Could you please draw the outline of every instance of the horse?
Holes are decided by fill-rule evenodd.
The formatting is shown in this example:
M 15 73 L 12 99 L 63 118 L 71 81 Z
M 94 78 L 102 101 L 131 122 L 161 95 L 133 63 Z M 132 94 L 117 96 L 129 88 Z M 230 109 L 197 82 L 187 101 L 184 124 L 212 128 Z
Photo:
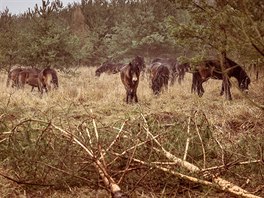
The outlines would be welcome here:
M 137 104 L 138 100 L 137 93 L 137 88 L 138 88 L 140 72 L 142 71 L 142 68 L 145 68 L 145 63 L 144 58 L 140 56 L 136 56 L 130 63 L 121 68 L 120 73 L 121 80 L 125 88 L 126 92 L 126 103 L 134 102 L 132 101 L 134 100 Z
M 39 70 L 35 68 L 16 68 L 12 70 L 8 73 L 7 85 L 6 83 L 7 87 L 8 87 L 10 83 L 11 80 L 12 82 L 12 83 L 11 87 L 15 87 L 20 88 L 24 86 L 25 82 L 25 78 L 32 73 L 35 75 L 36 73 L 37 75 L 40 70 Z M 34 89 L 33 85 L 32 88 L 33 89 Z
M 115 74 L 121 71 L 119 70 L 124 66 L 126 65 L 123 63 L 115 63 L 107 61 L 105 62 L 100 66 L 96 69 L 95 74 L 95 76 L 100 77 L 101 74 L 105 72 L 107 72 L 109 74 Z
M 186 75 L 184 74 L 190 70 L 190 64 L 188 63 L 179 64 L 179 63 L 176 59 L 172 58 L 157 58 L 153 60 L 152 61 L 150 66 L 156 63 L 160 63 L 164 65 L 165 66 L 167 66 L 170 72 L 170 84 L 171 86 L 174 85 L 175 82 L 178 77 L 178 82 L 180 85 Z
M 8 74 L 6 86 L 9 87 L 10 83 L 11 80 L 12 85 L 11 83 L 11 87 L 18 87 L 18 74 L 24 69 L 20 68 L 16 68 L 11 70 L 8 72 Z
M 24 88 L 24 85 L 27 84 L 31 86 L 32 86 L 31 92 L 32 91 L 33 91 L 35 86 L 36 87 L 37 87 L 40 92 L 41 85 L 40 82 L 38 78 L 38 73 L 39 75 L 40 70 L 36 68 L 26 68 L 19 72 L 18 77 L 18 87 L 20 88 Z
M 154 95 L 158 95 L 161 91 L 161 90 L 163 86 L 166 90 L 168 89 L 168 85 L 170 72 L 167 66 L 166 66 L 162 64 L 157 63 L 151 67 L 150 75 L 151 83 L 151 87 L 153 91 Z
M 208 80 L 209 78 L 214 79 L 223 80 L 220 95 L 223 95 L 225 92 L 225 95 L 228 100 L 232 100 L 232 98 L 230 90 L 231 84 L 229 80 L 229 78 L 233 77 L 237 79 L 240 90 L 247 93 L 248 91 L 248 87 L 251 81 L 249 77 L 243 68 L 239 65 L 227 57 L 224 63 L 224 68 L 226 68 L 225 71 L 222 71 L 221 65 L 220 61 L 216 60 L 208 60 L 200 62 L 196 67 L 197 71 L 193 73 L 192 82 L 192 86 L 191 90 L 192 92 L 196 92 L 200 97 L 203 95 L 204 91 L 202 84 Z
M 43 89 L 47 92 L 51 90 L 51 85 L 53 84 L 55 89 L 57 89 L 59 86 L 57 73 L 54 69 L 47 67 L 39 72 L 38 77 L 38 78 L 40 82 L 40 89 L 41 93 L 43 93 Z
M 177 68 L 177 64 L 178 66 L 177 60 L 172 58 L 156 58 L 151 61 L 151 63 L 150 68 L 157 63 L 159 63 L 165 66 L 169 69 L 170 73 L 170 84 L 171 86 L 174 85 L 175 82 L 178 75 Z
M 176 71 L 177 71 L 178 83 L 181 84 L 181 83 L 184 79 L 185 75 L 185 73 L 190 71 L 190 64 L 188 63 L 183 63 L 181 64 L 177 64 Z

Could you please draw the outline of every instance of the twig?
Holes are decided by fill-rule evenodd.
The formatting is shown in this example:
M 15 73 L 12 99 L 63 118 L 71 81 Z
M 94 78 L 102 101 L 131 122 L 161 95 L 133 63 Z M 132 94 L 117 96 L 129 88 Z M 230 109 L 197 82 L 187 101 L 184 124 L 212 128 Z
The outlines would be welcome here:
M 112 163 L 118 159 L 119 157 L 124 155 L 129 152 L 129 151 L 134 149 L 135 148 L 145 144 L 151 141 L 152 140 L 147 140 L 143 142 L 141 142 L 125 150 L 121 153 L 117 155 L 117 156 L 114 160 L 113 159 L 111 163 Z
M 116 142 L 119 138 L 124 126 L 126 122 L 126 120 L 122 125 L 118 132 L 118 133 L 115 138 L 105 151 L 104 154 L 106 154 Z
M 201 171 L 209 171 L 218 169 L 225 168 L 227 166 L 231 167 L 229 166 L 233 165 L 231 166 L 240 165 L 246 165 L 254 163 L 259 163 L 262 161 L 260 160 L 251 160 L 253 161 L 238 162 L 234 162 L 227 165 L 223 165 L 211 167 L 202 169 Z
M 90 183 L 92 182 L 87 179 L 83 177 L 72 174 L 66 171 L 50 165 L 45 163 L 39 162 L 37 162 L 44 165 L 50 168 L 66 174 L 72 176 L 83 180 Z
M 224 150 L 222 146 L 219 141 L 215 138 L 214 139 L 217 143 L 221 149 L 222 153 L 221 157 L 223 165 L 224 167 L 225 163 L 225 155 Z
M 181 178 L 186 179 L 193 182 L 205 185 L 213 186 L 213 183 L 205 180 L 203 180 L 180 173 L 166 168 L 161 166 L 156 165 L 152 163 L 148 163 L 138 159 L 133 158 L 134 161 L 141 164 L 156 168 L 168 173 L 170 173 Z
M 99 137 L 97 128 L 94 117 L 92 120 L 93 122 L 94 130 L 97 142 L 98 144 L 99 140 Z M 92 109 L 90 109 L 90 112 L 93 113 Z
M 190 127 L 191 117 L 188 118 L 187 133 L 187 138 L 186 143 L 185 150 L 183 158 L 183 160 L 186 160 L 188 152 L 190 139 Z
M 127 162 L 126 167 L 118 182 L 117 181 L 118 185 L 120 183 L 127 172 L 127 171 L 129 168 L 134 155 L 137 148 L 136 146 L 133 150 L 133 151 L 128 161 Z
M 49 187 L 47 186 L 51 187 L 49 186 L 55 186 L 51 184 L 45 184 L 33 183 L 22 181 L 17 180 L 6 175 L 2 173 L 0 173 L 0 177 L 1 176 L 18 184 L 26 185 L 41 186 L 45 186 Z
M 202 149 L 203 153 L 203 168 L 205 168 L 206 160 L 205 148 L 204 147 L 203 141 L 200 134 L 198 126 L 196 121 L 196 117 L 197 113 L 195 113 L 195 125 L 196 131 L 201 142 Z

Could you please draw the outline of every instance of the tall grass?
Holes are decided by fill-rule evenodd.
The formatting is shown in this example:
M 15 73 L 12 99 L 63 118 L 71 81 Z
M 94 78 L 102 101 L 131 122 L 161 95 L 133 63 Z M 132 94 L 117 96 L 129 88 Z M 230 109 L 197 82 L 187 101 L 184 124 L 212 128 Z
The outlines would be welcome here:
M 36 91 L 30 92 L 30 86 L 21 91 L 13 88 L 6 88 L 6 73 L 0 73 L 0 92 L 0 146 L 1 156 L 0 173 L 5 176 L 9 176 L 16 181 L 23 181 L 21 186 L 4 177 L 0 177 L 0 193 L 8 197 L 23 193 L 30 196 L 36 195 L 40 192 L 52 197 L 70 197 L 74 194 L 94 196 L 96 193 L 103 197 L 108 197 L 107 193 L 101 193 L 102 185 L 97 174 L 90 165 L 92 161 L 87 159 L 85 152 L 70 140 L 63 137 L 48 124 L 53 123 L 81 138 L 83 142 L 89 144 L 89 141 L 96 137 L 90 137 L 86 132 L 94 130 L 93 120 L 95 120 L 100 136 L 100 143 L 104 150 L 116 136 L 118 130 L 124 122 L 124 137 L 118 138 L 118 146 L 114 147 L 115 152 L 122 151 L 133 146 L 139 140 L 144 140 L 142 114 L 146 119 L 151 131 L 158 136 L 159 141 L 169 150 L 179 157 L 183 157 L 185 151 L 186 139 L 190 137 L 190 147 L 188 151 L 187 160 L 202 168 L 205 163 L 207 168 L 213 166 L 228 165 L 232 168 L 217 170 L 217 174 L 222 174 L 230 180 L 250 191 L 255 191 L 260 195 L 264 195 L 261 185 L 264 178 L 263 164 L 257 163 L 238 166 L 233 166 L 232 163 L 243 161 L 258 160 L 263 157 L 264 125 L 263 110 L 251 104 L 238 89 L 232 88 L 233 101 L 227 101 L 219 95 L 221 86 L 221 81 L 210 80 L 204 84 L 205 92 L 204 96 L 200 98 L 190 92 L 191 84 L 191 75 L 187 74 L 182 85 L 176 84 L 159 96 L 153 96 L 147 77 L 141 79 L 138 90 L 139 103 L 129 105 L 125 103 L 125 91 L 118 74 L 114 75 L 103 74 L 100 78 L 96 78 L 94 74 L 95 68 L 80 68 L 70 74 L 58 72 L 60 88 L 42 96 Z M 213 197 L 216 192 L 205 188 L 196 189 L 195 185 L 176 178 L 157 170 L 153 170 L 131 163 L 135 169 L 122 178 L 122 186 L 132 195 L 136 197 L 160 197 L 185 195 L 189 191 L 195 196 L 201 196 L 207 193 Z M 136 150 L 133 155 L 146 161 L 167 160 L 152 150 L 151 142 Z M 253 81 L 250 87 L 249 97 L 256 102 L 263 105 L 264 101 L 263 90 L 263 78 L 257 82 Z M 108 165 L 109 170 L 117 179 L 121 176 L 118 171 L 127 166 L 127 159 L 125 158 Z M 110 162 L 115 158 L 112 154 L 106 157 Z M 150 172 L 146 176 L 141 178 L 144 172 Z M 84 190 L 87 186 L 90 190 Z

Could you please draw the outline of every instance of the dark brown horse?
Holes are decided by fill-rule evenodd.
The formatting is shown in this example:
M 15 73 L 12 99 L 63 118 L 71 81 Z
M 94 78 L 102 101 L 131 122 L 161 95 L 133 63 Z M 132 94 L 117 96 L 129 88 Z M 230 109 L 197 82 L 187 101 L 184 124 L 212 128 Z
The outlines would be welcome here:
M 39 75 L 40 70 L 36 68 L 25 68 L 27 69 L 23 69 L 20 73 L 19 71 L 18 78 L 18 87 L 20 88 L 24 88 L 25 84 L 32 86 L 31 92 L 32 90 L 33 92 L 34 87 L 37 87 L 39 91 L 41 86 L 38 77 L 38 73 Z
M 169 67 L 168 68 L 170 72 L 170 85 L 174 85 L 174 84 L 178 77 L 178 82 L 180 85 L 183 80 L 186 72 L 189 71 L 190 67 L 190 65 L 188 63 L 180 64 L 179 63 L 175 58 L 157 58 L 153 60 L 152 60 L 150 67 L 152 67 L 151 65 L 157 63 L 159 63 L 167 67 Z
M 225 95 L 228 100 L 232 100 L 232 98 L 230 90 L 231 82 L 230 84 L 229 78 L 233 77 L 237 79 L 240 90 L 243 91 L 248 92 L 248 87 L 250 83 L 250 78 L 242 67 L 230 59 L 226 58 L 224 65 L 225 71 L 222 71 L 220 61 L 216 60 L 208 60 L 200 62 L 196 67 L 197 71 L 193 73 L 192 84 L 192 92 L 196 92 L 200 97 L 203 95 L 204 91 L 202 84 L 208 80 L 209 78 L 214 79 L 223 80 L 222 85 L 221 91 L 220 95 L 226 94 Z M 225 76 L 227 78 L 227 82 L 225 84 L 224 80 Z
M 150 68 L 151 68 L 153 64 L 159 63 L 165 66 L 169 69 L 170 75 L 170 85 L 174 85 L 175 82 L 178 75 L 177 70 L 177 60 L 173 58 L 155 58 L 155 59 L 151 61 L 151 63 Z
M 160 93 L 163 87 L 167 90 L 168 88 L 168 84 L 170 73 L 168 67 L 162 64 L 156 63 L 151 68 L 150 75 L 151 83 L 151 87 L 153 91 L 154 94 L 157 95 Z
M 105 72 L 109 74 L 115 74 L 121 71 L 119 70 L 124 66 L 126 65 L 123 63 L 115 63 L 107 61 L 105 62 L 100 66 L 96 69 L 95 74 L 98 77 L 103 73 Z
M 141 68 L 145 68 L 144 64 L 145 66 L 144 58 L 139 56 L 136 56 L 129 64 L 124 66 L 120 71 L 121 80 L 126 90 L 126 102 L 128 103 L 133 102 L 133 99 L 137 104 L 138 100 L 137 93 L 137 89 L 139 82 L 139 78 L 141 70 Z
M 36 75 L 41 71 L 35 68 L 15 68 L 8 73 L 7 86 L 8 87 L 10 83 L 11 80 L 12 84 L 12 87 L 22 88 L 26 82 L 26 78 L 33 76 L 31 75 Z M 34 88 L 34 86 L 32 86 L 32 91 Z

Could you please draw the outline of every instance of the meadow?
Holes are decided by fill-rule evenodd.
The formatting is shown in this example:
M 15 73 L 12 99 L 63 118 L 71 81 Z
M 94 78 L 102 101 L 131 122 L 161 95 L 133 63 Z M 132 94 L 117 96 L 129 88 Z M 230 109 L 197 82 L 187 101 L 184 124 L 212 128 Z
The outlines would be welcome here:
M 74 141 L 74 137 L 78 138 L 84 146 L 93 151 L 95 158 L 102 160 L 109 173 L 117 182 L 126 193 L 133 197 L 230 197 L 230 193 L 222 191 L 215 187 L 189 181 L 157 168 L 153 164 L 149 166 L 152 162 L 168 162 L 164 167 L 170 170 L 176 170 L 186 175 L 190 174 L 198 178 L 203 177 L 196 173 L 189 173 L 181 167 L 169 164 L 168 159 L 155 149 L 155 141 L 148 136 L 148 129 L 153 134 L 167 151 L 205 170 L 211 167 L 217 167 L 210 169 L 214 174 L 232 182 L 251 193 L 260 196 L 264 196 L 264 160 L 264 118 L 263 114 L 264 94 L 264 80 L 262 72 L 257 82 L 253 73 L 248 96 L 244 95 L 233 85 L 231 89 L 233 100 L 229 102 L 219 95 L 222 81 L 212 80 L 204 83 L 205 93 L 201 98 L 191 92 L 191 74 L 187 73 L 181 85 L 176 83 L 166 92 L 154 97 L 147 77 L 141 78 L 138 89 L 139 104 L 125 104 L 125 90 L 121 82 L 119 74 L 112 75 L 102 74 L 99 78 L 95 76 L 95 68 L 82 67 L 64 72 L 58 71 L 59 81 L 59 89 L 46 93 L 41 97 L 37 90 L 30 92 L 30 86 L 21 91 L 10 87 L 6 88 L 7 73 L 1 71 L 0 78 L 0 144 L 1 159 L 0 168 L 0 194 L 4 197 L 109 197 L 110 195 L 92 164 L 95 160 L 90 158 L 82 147 Z M 67 136 L 61 131 L 68 131 Z

